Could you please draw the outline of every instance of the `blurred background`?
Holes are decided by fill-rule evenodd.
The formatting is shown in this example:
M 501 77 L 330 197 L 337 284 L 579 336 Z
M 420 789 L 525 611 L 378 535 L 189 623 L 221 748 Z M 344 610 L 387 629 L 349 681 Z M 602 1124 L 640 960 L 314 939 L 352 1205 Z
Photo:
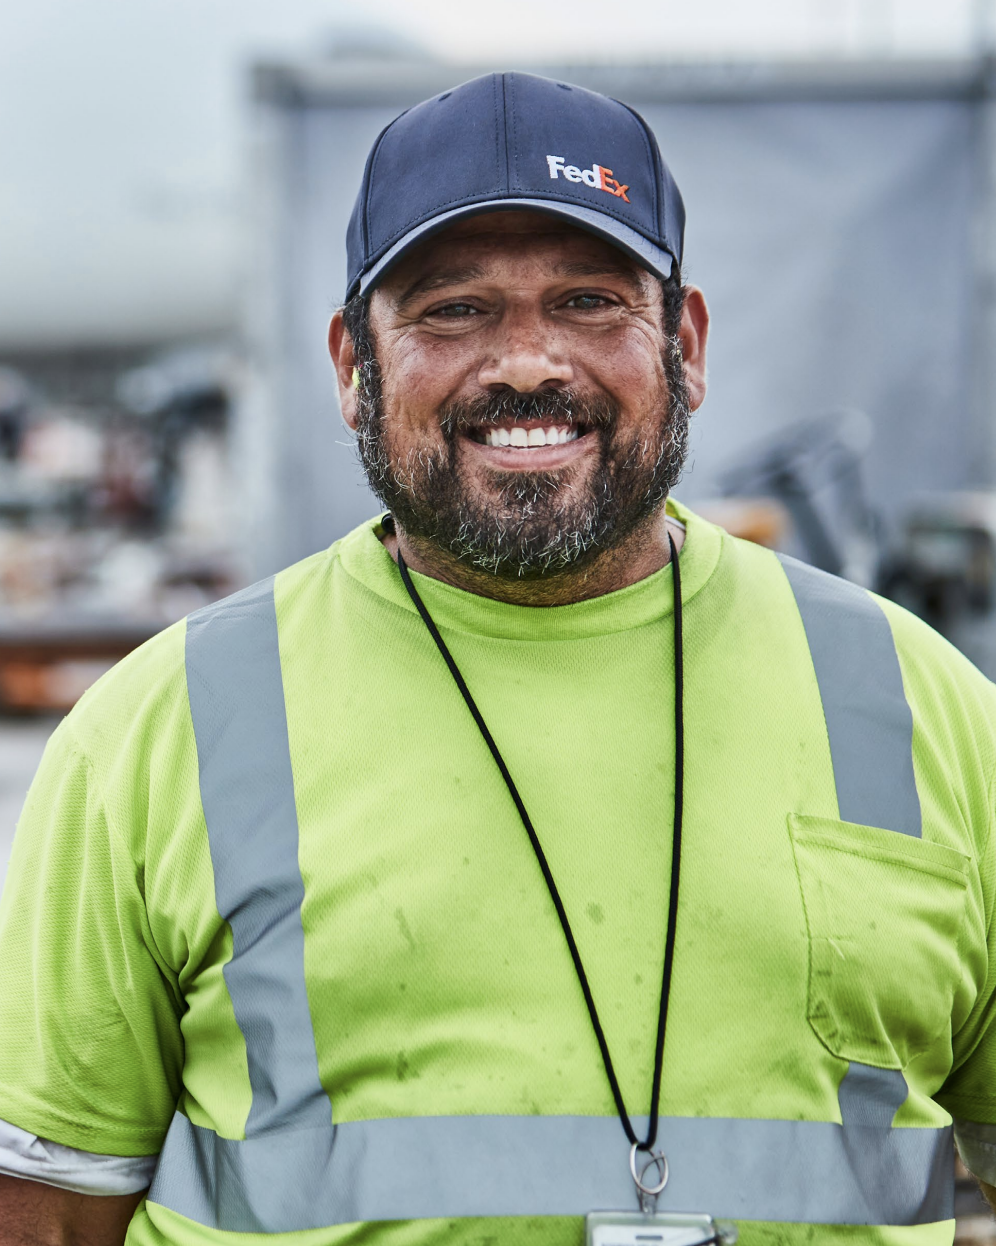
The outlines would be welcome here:
M 996 11 L 994 0 L 600 0 L 505 0 L 499 5 L 367 0 L 363 8 L 321 0 L 87 0 L 6 0 L 0 49 L 0 876 L 26 785 L 54 722 L 111 663 L 155 631 L 209 600 L 323 547 L 375 510 L 338 410 L 324 343 L 326 325 L 344 290 L 344 229 L 370 142 L 391 118 L 408 105 L 488 69 L 531 69 L 609 92 L 638 107 L 654 128 L 688 206 L 686 277 L 704 288 L 713 313 L 710 396 L 695 421 L 691 457 L 679 496 L 739 534 L 791 552 L 900 600 L 942 630 L 989 675 L 996 675 Z M 983 1240 L 988 1220 L 966 1189 L 960 1240 Z

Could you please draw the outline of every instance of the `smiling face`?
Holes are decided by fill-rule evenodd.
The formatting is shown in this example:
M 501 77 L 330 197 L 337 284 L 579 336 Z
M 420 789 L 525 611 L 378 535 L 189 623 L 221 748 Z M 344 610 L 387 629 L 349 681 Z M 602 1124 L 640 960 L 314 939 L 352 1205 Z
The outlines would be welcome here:
M 653 524 L 685 457 L 688 412 L 701 402 L 705 311 L 697 290 L 677 333 L 668 334 L 661 282 L 612 245 L 555 218 L 537 213 L 506 212 L 472 217 L 426 242 L 392 270 L 370 298 L 366 341 L 361 326 L 354 344 L 336 319 L 329 339 L 341 381 L 344 415 L 358 433 L 360 449 L 370 481 L 413 544 L 438 549 L 463 564 L 506 578 L 530 578 L 578 567 L 632 539 L 639 529 Z M 685 384 L 691 339 L 696 350 L 689 384 Z M 349 384 L 354 364 L 359 366 L 360 387 Z

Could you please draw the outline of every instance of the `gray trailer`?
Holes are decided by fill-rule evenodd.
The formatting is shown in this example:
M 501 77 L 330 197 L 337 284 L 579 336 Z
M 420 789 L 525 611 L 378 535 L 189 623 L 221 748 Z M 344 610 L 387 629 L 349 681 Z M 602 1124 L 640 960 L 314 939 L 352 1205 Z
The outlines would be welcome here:
M 720 492 L 760 444 L 802 421 L 855 409 L 867 415 L 872 434 L 863 465 L 867 495 L 893 529 L 923 491 L 986 489 L 996 483 L 993 353 L 996 282 L 993 69 L 987 62 L 963 60 L 709 65 L 551 65 L 526 68 L 621 97 L 647 117 L 684 195 L 688 212 L 685 277 L 704 289 L 713 315 L 709 397 L 694 421 L 690 462 L 678 495 L 691 504 Z M 248 286 L 246 324 L 251 369 L 239 422 L 239 460 L 252 574 L 260 576 L 326 545 L 375 510 L 338 409 L 325 343 L 327 321 L 344 293 L 344 233 L 367 151 L 380 129 L 405 107 L 490 68 L 412 60 L 260 64 L 252 75 L 254 263 Z M 835 519 L 850 522 L 846 501 Z

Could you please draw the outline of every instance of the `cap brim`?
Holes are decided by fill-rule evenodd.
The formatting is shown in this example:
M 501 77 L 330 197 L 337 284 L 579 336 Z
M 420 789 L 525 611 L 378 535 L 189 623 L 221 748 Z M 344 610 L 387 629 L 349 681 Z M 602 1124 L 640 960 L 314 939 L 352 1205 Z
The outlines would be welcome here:
M 348 298 L 357 293 L 365 294 L 372 290 L 388 271 L 412 248 L 456 221 L 478 215 L 509 210 L 530 210 L 564 219 L 618 247 L 629 255 L 639 264 L 661 278 L 670 277 L 674 262 L 671 252 L 659 247 L 641 234 L 616 219 L 594 209 L 546 199 L 503 198 L 470 204 L 440 214 L 416 226 L 397 242 L 360 277 L 358 290 L 349 291 Z

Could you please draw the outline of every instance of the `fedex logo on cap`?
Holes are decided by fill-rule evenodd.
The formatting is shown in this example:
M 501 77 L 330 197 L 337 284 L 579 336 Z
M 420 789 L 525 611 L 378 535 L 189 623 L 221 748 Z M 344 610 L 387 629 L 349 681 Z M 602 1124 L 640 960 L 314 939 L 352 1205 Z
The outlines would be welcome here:
M 630 202 L 627 192 L 629 188 L 628 184 L 622 184 L 614 178 L 612 170 L 596 164 L 583 170 L 573 165 L 565 165 L 565 157 L 546 155 L 551 179 L 557 179 L 562 172 L 566 181 L 577 183 L 583 183 L 593 188 L 598 188 L 624 200 Z

